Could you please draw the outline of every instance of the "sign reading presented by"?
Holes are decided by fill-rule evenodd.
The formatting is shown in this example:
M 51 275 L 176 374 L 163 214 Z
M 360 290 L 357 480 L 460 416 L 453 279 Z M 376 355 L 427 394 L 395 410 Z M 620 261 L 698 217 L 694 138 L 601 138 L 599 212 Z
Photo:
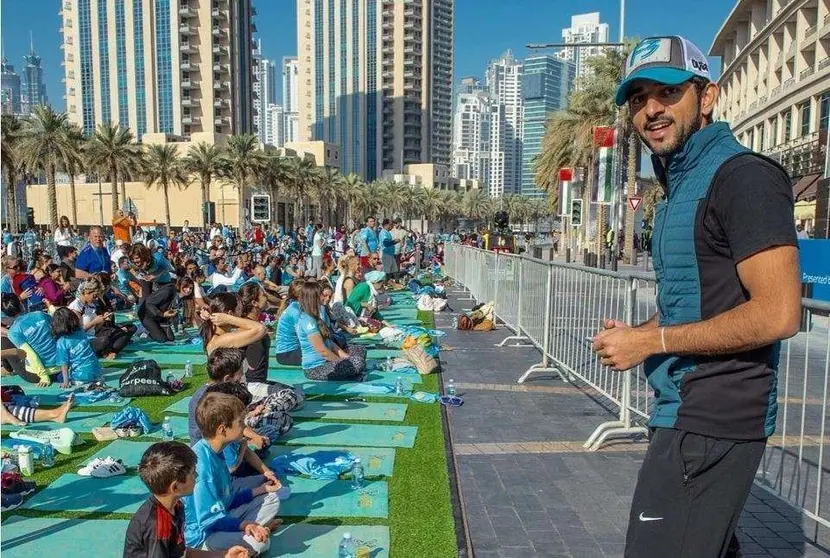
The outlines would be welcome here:
M 636 212 L 639 208 L 642 202 L 642 197 L 638 196 L 630 196 L 628 199 L 630 207 L 631 207 L 632 211 Z

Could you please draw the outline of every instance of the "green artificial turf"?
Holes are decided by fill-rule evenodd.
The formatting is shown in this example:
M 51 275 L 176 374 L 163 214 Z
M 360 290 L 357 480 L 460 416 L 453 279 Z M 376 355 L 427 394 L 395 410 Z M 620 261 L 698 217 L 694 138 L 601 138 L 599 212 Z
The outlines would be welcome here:
M 414 448 L 400 448 L 396 450 L 395 474 L 387 480 L 389 484 L 389 519 L 349 518 L 286 518 L 287 523 L 301 522 L 334 525 L 389 525 L 391 544 L 390 555 L 394 557 L 428 556 L 437 558 L 457 556 L 456 540 L 440 405 L 410 402 L 403 424 L 419 427 Z M 41 490 L 64 473 L 75 473 L 92 455 L 109 442 L 97 442 L 91 434 L 82 434 L 83 445 L 77 446 L 71 455 L 56 455 L 56 465 L 46 470 L 36 465 L 36 471 L 32 478 Z M 187 379 L 187 389 L 173 397 L 158 396 L 134 399 L 132 404 L 143 409 L 154 423 L 161 423 L 165 414 L 164 409 L 177 400 L 193 393 L 207 378 L 204 366 L 194 366 L 194 377 Z M 90 519 L 130 519 L 131 514 L 90 512 L 44 512 L 19 508 L 6 514 L 33 517 L 43 516 Z M 439 392 L 439 375 L 430 375 L 417 387 L 426 392 Z M 426 328 L 434 328 L 434 318 L 431 312 L 418 311 L 418 318 Z M 316 396 L 308 399 L 332 400 L 343 399 L 336 396 Z M 382 397 L 366 397 L 366 401 L 389 401 L 394 399 Z M 117 408 L 95 407 L 95 411 L 117 411 Z M 376 424 L 393 424 L 374 421 L 348 421 Z

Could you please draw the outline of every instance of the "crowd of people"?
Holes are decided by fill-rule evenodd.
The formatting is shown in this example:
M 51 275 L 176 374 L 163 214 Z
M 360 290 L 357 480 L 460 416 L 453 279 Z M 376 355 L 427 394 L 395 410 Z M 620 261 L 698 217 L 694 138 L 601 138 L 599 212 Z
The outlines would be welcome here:
M 407 231 L 400 221 L 370 217 L 363 226 L 327 228 L 318 223 L 288 231 L 256 224 L 242 239 L 229 227 L 215 224 L 206 230 L 191 229 L 187 221 L 180 231 L 140 228 L 130 216 L 118 213 L 111 233 L 96 225 L 90 228 L 81 247 L 65 216 L 52 235 L 3 235 L 2 324 L 3 371 L 43 387 L 59 381 L 61 388 L 101 384 L 101 359 L 114 359 L 133 341 L 174 344 L 181 327 L 196 327 L 207 357 L 208 383 L 197 388 L 188 407 L 190 447 L 171 441 L 153 445 L 140 462 L 139 473 L 153 495 L 132 520 L 125 543 L 125 556 L 147 556 L 150 548 L 160 549 L 158 556 L 180 556 L 185 548 L 206 549 L 230 556 L 254 555 L 266 550 L 279 505 L 280 482 L 252 448 L 264 449 L 294 425 L 290 413 L 304 404 L 303 390 L 267 379 L 272 350 L 275 363 L 301 367 L 309 379 L 324 381 L 361 381 L 366 371 L 366 348 L 349 342 L 350 337 L 367 332 L 367 324 L 382 319 L 386 285 L 442 255 L 440 236 Z M 64 421 L 72 403 L 71 399 L 58 409 L 47 410 L 3 403 L 2 420 L 19 425 L 44 420 Z M 133 319 L 115 321 L 118 311 Z

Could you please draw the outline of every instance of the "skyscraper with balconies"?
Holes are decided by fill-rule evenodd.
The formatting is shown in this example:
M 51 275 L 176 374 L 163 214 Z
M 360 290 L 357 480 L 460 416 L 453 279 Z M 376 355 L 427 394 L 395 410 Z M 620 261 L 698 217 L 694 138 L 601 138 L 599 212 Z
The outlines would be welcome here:
M 609 24 L 600 22 L 600 12 L 585 13 L 571 16 L 571 27 L 562 30 L 562 36 L 563 42 L 570 44 L 601 43 L 609 41 Z M 576 64 L 576 77 L 585 77 L 592 71 L 587 63 L 590 58 L 601 55 L 608 47 L 598 46 L 589 46 L 591 47 L 563 48 L 558 54 L 559 58 Z
M 2 82 L 0 85 L 0 94 L 2 98 L 0 101 L 1 109 L 3 114 L 20 114 L 21 110 L 21 94 L 22 88 L 20 75 L 16 73 L 13 66 L 8 63 L 7 59 L 4 56 L 0 65 L 0 78 Z
M 454 0 L 298 0 L 299 124 L 301 140 L 322 140 L 341 145 L 341 167 L 344 173 L 355 172 L 369 181 L 379 177 L 384 169 L 400 169 L 407 163 L 432 162 L 449 165 L 451 157 L 452 125 L 453 22 Z
M 257 30 L 252 20 L 256 12 L 250 0 L 64 0 L 61 6 L 66 92 L 66 108 L 70 118 L 89 135 L 101 122 L 116 122 L 129 127 L 139 140 L 144 134 L 163 134 L 190 137 L 194 134 L 209 134 L 203 140 L 215 135 L 249 133 L 254 131 L 252 34 Z
M 28 54 L 23 57 L 23 76 L 21 96 L 21 112 L 24 114 L 30 114 L 35 107 L 41 105 L 48 105 L 48 100 L 44 78 L 44 73 L 41 57 L 37 55 L 32 41 Z
M 291 56 L 285 56 L 282 61 L 282 92 L 283 114 L 284 122 L 283 127 L 285 142 L 296 142 L 300 140 L 299 127 L 299 76 L 300 72 L 297 57 Z
M 489 93 L 494 102 L 504 106 L 493 115 L 493 149 L 501 154 L 492 158 L 493 167 L 488 185 L 492 197 L 520 193 L 522 180 L 523 107 L 522 94 L 523 63 L 517 59 L 509 49 L 499 58 L 490 62 L 486 72 L 486 82 Z
M 266 144 L 266 135 L 270 136 L 269 130 L 270 125 L 269 107 L 277 102 L 276 74 L 277 75 L 275 62 L 262 56 L 261 41 L 258 41 L 254 54 L 254 73 L 253 90 L 254 124 L 255 132 L 262 143 Z

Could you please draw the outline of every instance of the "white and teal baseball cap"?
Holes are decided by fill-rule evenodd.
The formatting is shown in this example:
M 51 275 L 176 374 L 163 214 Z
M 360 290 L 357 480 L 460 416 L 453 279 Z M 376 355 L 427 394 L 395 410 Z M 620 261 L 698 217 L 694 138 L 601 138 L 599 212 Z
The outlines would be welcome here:
M 635 81 L 640 79 L 653 81 L 667 85 L 677 85 L 683 83 L 696 76 L 711 80 L 707 58 L 694 44 L 680 36 L 649 37 L 639 42 L 629 55 L 625 65 L 624 78 L 616 90 L 615 103 L 620 106 L 626 103 L 630 86 Z

